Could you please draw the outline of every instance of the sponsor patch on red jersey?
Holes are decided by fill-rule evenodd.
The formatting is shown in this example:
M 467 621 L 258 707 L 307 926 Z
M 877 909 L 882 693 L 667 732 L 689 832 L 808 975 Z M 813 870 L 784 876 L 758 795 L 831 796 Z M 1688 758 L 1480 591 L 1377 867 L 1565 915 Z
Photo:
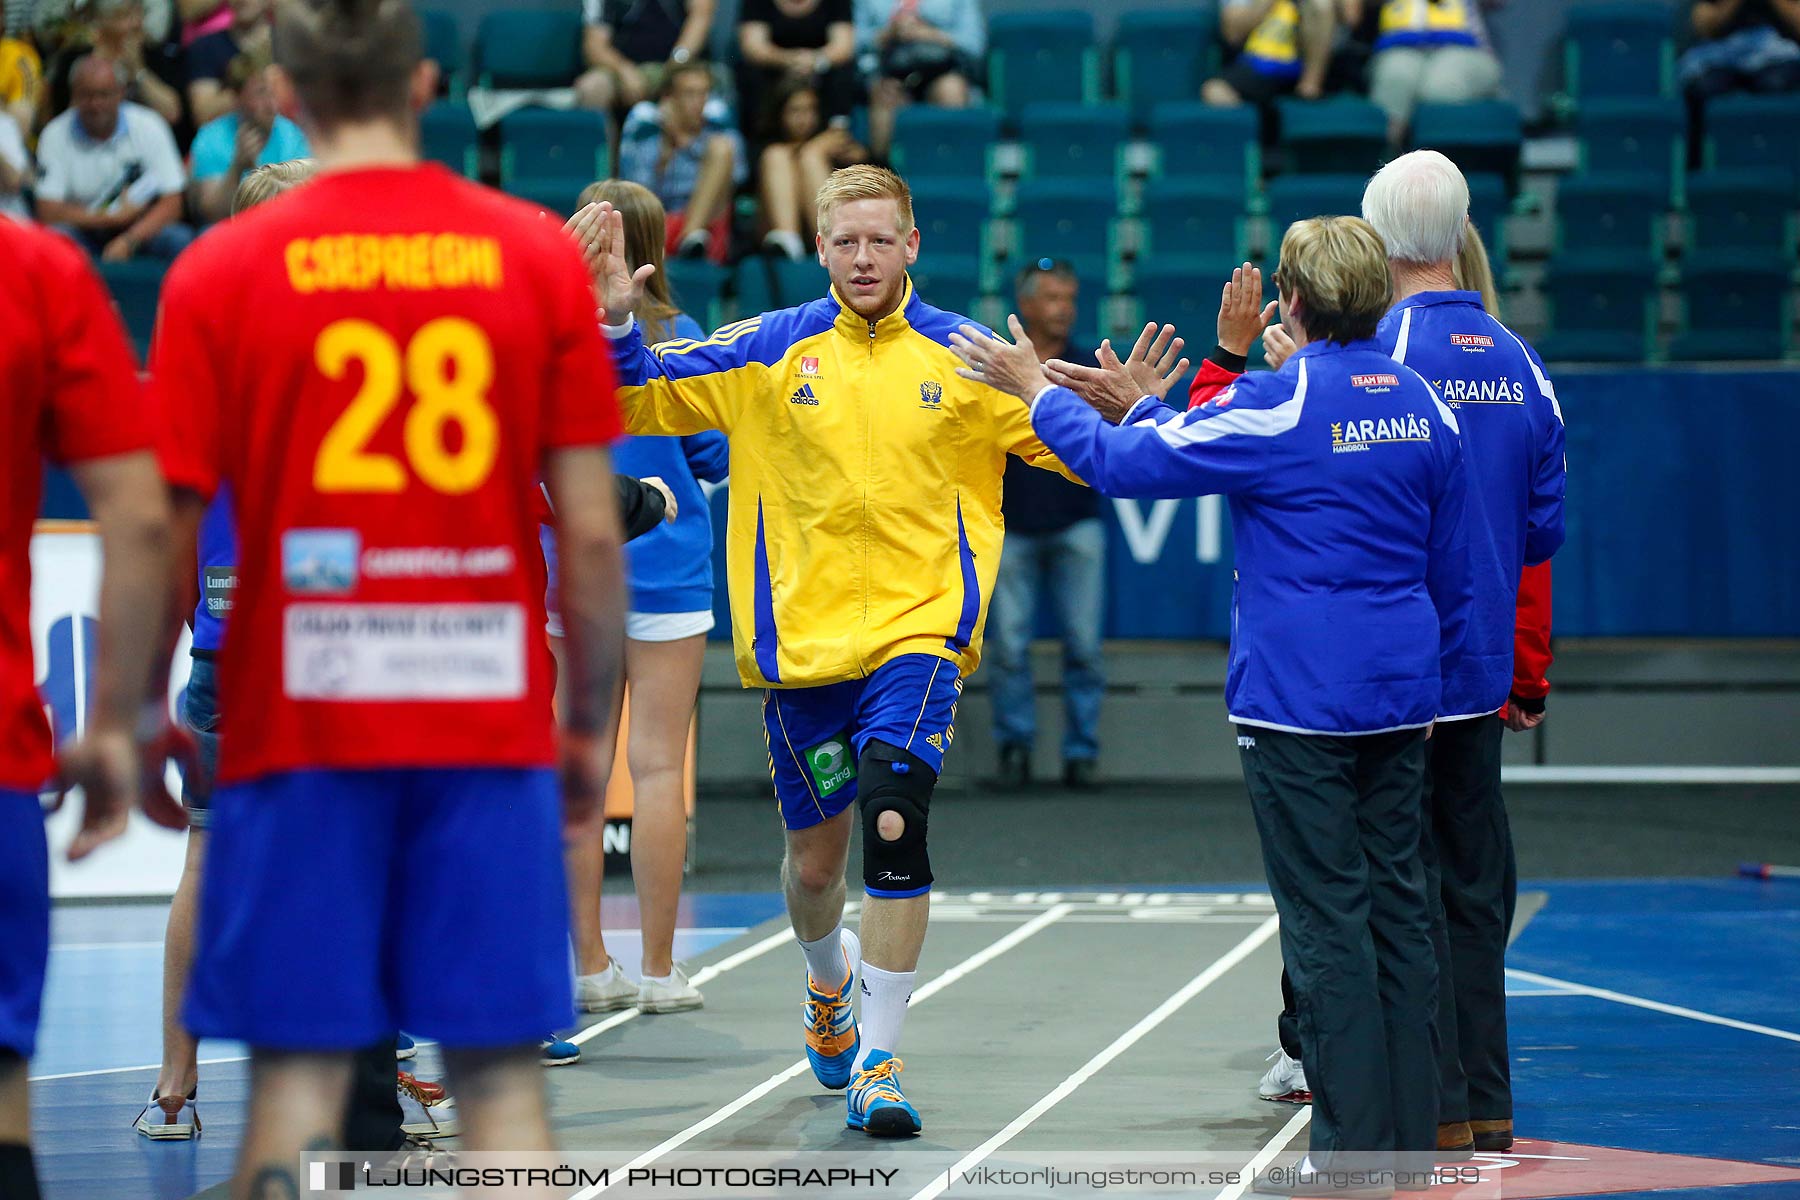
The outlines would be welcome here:
M 1361 388 L 1394 387 L 1398 385 L 1397 375 L 1385 373 L 1377 374 L 1359 374 L 1350 376 L 1352 386 Z
M 1492 336 L 1475 334 L 1458 334 L 1452 333 L 1450 337 L 1451 344 L 1462 347 L 1471 347 L 1492 348 L 1495 344 Z

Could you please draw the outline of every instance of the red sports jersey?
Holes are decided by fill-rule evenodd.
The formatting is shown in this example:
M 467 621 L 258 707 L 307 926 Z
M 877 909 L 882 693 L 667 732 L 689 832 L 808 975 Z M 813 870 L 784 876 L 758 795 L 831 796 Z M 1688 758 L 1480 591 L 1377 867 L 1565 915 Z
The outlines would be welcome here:
M 544 571 L 538 548 L 535 492 L 547 450 L 611 442 L 620 431 L 612 371 L 582 258 L 557 221 L 434 165 L 330 173 L 203 236 L 169 273 L 153 353 L 153 384 L 172 415 L 165 455 L 171 481 L 206 495 L 228 482 L 241 546 L 238 588 L 219 663 L 225 738 L 219 778 L 227 783 L 298 768 L 545 765 L 552 761 L 551 666 L 542 631 Z
M 43 458 L 71 464 L 151 447 L 155 426 L 138 380 L 132 353 L 106 292 L 83 252 L 61 236 L 0 218 L 0 260 L 5 278 L 0 287 L 0 667 L 0 789 L 35 791 L 52 770 L 51 732 L 35 687 L 29 616 L 31 585 L 29 543 L 40 500 Z

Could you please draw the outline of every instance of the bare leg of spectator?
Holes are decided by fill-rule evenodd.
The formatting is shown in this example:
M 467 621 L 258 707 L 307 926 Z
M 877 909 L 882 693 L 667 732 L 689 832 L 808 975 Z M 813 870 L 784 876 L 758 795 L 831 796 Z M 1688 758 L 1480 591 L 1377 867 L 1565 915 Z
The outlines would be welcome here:
M 184 1096 L 196 1088 L 197 1080 L 197 1041 L 186 1029 L 181 1016 L 187 983 L 193 962 L 199 891 L 207 834 L 201 829 L 189 831 L 184 866 L 172 903 L 166 928 L 162 989 L 162 1033 L 163 1059 L 154 1093 L 159 1096 Z
M 772 247 L 796 261 L 806 255 L 802 232 L 802 197 L 816 196 L 816 189 L 809 190 L 801 183 L 798 153 L 790 145 L 770 145 L 763 151 L 760 162 L 761 197 L 763 213 L 769 227 L 764 239 L 765 247 Z
M 904 87 L 898 80 L 883 77 L 872 86 L 870 97 L 870 133 L 871 149 L 877 158 L 885 160 L 890 150 L 897 111 L 910 102 Z
M 803 237 L 808 245 L 812 244 L 816 231 L 816 207 L 809 201 L 816 196 L 833 170 L 832 160 L 820 137 L 801 147 L 797 156 L 800 196 L 807 200 L 798 207 Z
M 1399 46 L 1373 55 L 1370 66 L 1370 99 L 1387 113 L 1390 144 L 1400 144 L 1410 123 L 1412 112 L 1418 102 L 1427 60 L 1424 51 Z
M 1223 79 L 1215 77 L 1205 81 L 1201 90 L 1201 99 L 1208 105 L 1219 107 L 1235 107 L 1243 102 L 1237 91 Z
M 576 80 L 575 87 L 577 102 L 582 107 L 610 113 L 619 97 L 616 79 L 612 72 L 603 67 L 595 67 L 586 71 Z
M 971 90 L 968 80 L 959 73 L 952 72 L 939 77 L 930 84 L 926 91 L 926 100 L 936 106 L 955 108 L 969 107 L 971 100 Z
M 1334 0 L 1302 0 L 1300 7 L 1299 39 L 1301 48 L 1302 72 L 1296 87 L 1296 96 L 1307 99 L 1317 99 L 1323 95 L 1325 81 L 1330 62 L 1336 19 Z
M 709 135 L 698 177 L 686 208 L 682 238 L 684 242 L 706 234 L 712 223 L 725 212 L 731 196 L 733 171 L 735 164 L 735 148 L 730 139 L 720 135 Z

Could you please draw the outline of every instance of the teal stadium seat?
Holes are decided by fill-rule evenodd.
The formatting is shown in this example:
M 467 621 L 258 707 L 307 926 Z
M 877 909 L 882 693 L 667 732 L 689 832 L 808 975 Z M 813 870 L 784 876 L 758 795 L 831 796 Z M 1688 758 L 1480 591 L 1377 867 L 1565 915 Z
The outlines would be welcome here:
M 558 110 L 526 107 L 509 114 L 500 122 L 502 188 L 545 204 L 548 198 L 566 196 L 566 206 L 560 211 L 572 213 L 575 200 L 588 184 L 610 176 L 607 123 L 604 114 L 588 110 Z
M 1012 216 L 1015 224 L 1013 245 L 1015 265 L 1042 257 L 1073 261 L 1087 256 L 1111 262 L 1114 257 L 1112 227 L 1117 205 L 1111 180 L 1094 182 L 1048 181 L 1023 189 Z
M 566 9 L 535 10 L 506 8 L 486 14 L 479 23 L 475 50 L 477 78 L 484 87 L 519 89 L 570 87 L 581 71 L 582 24 L 579 6 Z
M 977 180 L 929 180 L 912 185 L 915 220 L 921 234 L 921 253 L 976 257 L 984 261 L 991 256 L 987 227 L 992 199 L 991 191 L 985 183 Z
M 1283 175 L 1271 181 L 1267 188 L 1271 233 L 1270 259 L 1274 258 L 1284 231 L 1295 221 L 1320 216 L 1359 215 L 1366 177 L 1362 175 L 1301 175 Z
M 1790 177 L 1783 171 L 1700 171 L 1687 180 L 1687 209 L 1688 231 L 1685 252 L 1690 260 L 1696 255 L 1747 252 L 1761 255 L 1786 264 L 1795 260 L 1796 239 Z
M 917 104 L 902 109 L 896 116 L 891 157 L 895 169 L 914 187 L 927 180 L 973 181 L 986 179 L 990 175 L 992 150 L 999 137 L 999 116 L 989 108 L 950 109 Z
M 1656 176 L 1662 183 L 1665 196 L 1681 197 L 1680 184 L 1686 154 L 1685 111 L 1680 101 L 1653 99 L 1597 99 L 1584 104 L 1576 115 L 1575 126 L 1580 145 L 1580 170 L 1587 173 L 1608 172 L 1648 173 Z
M 1551 260 L 1544 284 L 1549 313 L 1548 334 L 1537 341 L 1537 349 L 1547 362 L 1641 363 L 1649 359 L 1657 291 L 1656 265 L 1640 254 L 1601 255 L 1584 253 L 1561 255 Z
M 1140 213 L 1145 239 L 1139 249 L 1139 259 L 1173 256 L 1201 257 L 1211 261 L 1234 260 L 1241 263 L 1247 256 L 1243 194 L 1234 183 L 1205 178 L 1166 177 L 1146 189 Z
M 1337 96 L 1318 101 L 1282 100 L 1278 105 L 1281 144 L 1286 151 L 1287 170 L 1291 173 L 1323 174 L 1370 173 L 1380 166 L 1387 152 L 1387 117 L 1384 111 L 1364 98 Z
M 826 295 L 829 287 L 828 277 L 815 258 L 796 260 L 778 258 L 771 261 L 771 273 L 774 291 L 774 308 L 790 308 L 800 306 Z
M 728 275 L 725 268 L 706 260 L 669 259 L 665 264 L 672 300 L 679 309 L 693 318 L 706 330 L 713 330 L 720 324 L 719 311 Z
M 1159 177 L 1206 178 L 1232 182 L 1246 199 L 1257 195 L 1261 188 L 1261 155 L 1257 112 L 1252 106 L 1214 107 L 1195 100 L 1155 104 L 1151 110 L 1148 139 L 1156 152 Z
M 1096 103 L 1100 98 L 1099 57 L 1092 13 L 1085 10 L 1055 10 L 1035 12 L 994 13 L 988 27 L 988 93 L 1008 124 L 1016 125 L 1027 103 L 1046 100 Z
M 734 309 L 736 319 L 741 320 L 776 308 L 770 265 L 772 261 L 765 256 L 753 254 L 745 257 L 740 261 L 733 275 Z
M 1784 171 L 1790 179 L 1790 197 L 1800 201 L 1800 95 L 1732 95 L 1709 101 L 1706 113 L 1706 162 L 1712 169 Z
M 1507 101 L 1491 100 L 1456 104 L 1420 104 L 1414 113 L 1410 143 L 1412 147 L 1434 149 L 1451 158 L 1466 175 L 1494 175 L 1504 180 L 1509 194 L 1516 192 L 1523 135 L 1519 110 Z
M 1506 217 L 1511 210 L 1505 183 L 1498 174 L 1471 174 L 1466 177 L 1470 193 L 1469 215 L 1480 231 L 1487 248 L 1497 278 L 1503 274 L 1506 263 Z
M 980 261 L 972 256 L 941 254 L 922 255 L 910 272 L 917 294 L 927 303 L 935 307 L 973 318 L 982 292 L 982 274 Z
M 1184 9 L 1130 10 L 1120 14 L 1113 42 L 1114 91 L 1128 109 L 1134 126 L 1145 128 L 1153 106 L 1169 97 L 1196 97 L 1210 69 L 1209 58 L 1216 28 L 1216 17 L 1211 5 L 1197 5 Z
M 1060 102 L 1043 102 L 1026 105 L 1020 120 L 1022 138 L 1027 149 L 1030 179 L 1084 179 L 1115 180 L 1121 173 L 1123 153 L 1129 138 L 1129 118 L 1123 106 L 1106 104 L 1096 105 Z
M 1599 98 L 1653 98 L 1674 96 L 1674 11 L 1670 6 L 1627 1 L 1579 4 L 1569 9 L 1564 43 L 1566 85 L 1578 106 Z
M 424 157 L 443 164 L 471 179 L 479 177 L 480 163 L 479 135 L 475 122 L 466 102 L 459 100 L 441 100 L 429 106 L 421 116 L 421 138 Z
M 1752 252 L 1736 254 L 1712 254 L 1690 260 L 1684 267 L 1680 288 L 1685 316 L 1683 328 L 1670 342 L 1669 359 L 1680 361 L 1756 361 L 1780 359 L 1784 353 L 1791 316 L 1790 281 L 1786 263 Z
M 1137 329 L 1146 321 L 1170 324 L 1189 342 L 1187 355 L 1197 363 L 1212 343 L 1219 306 L 1220 289 L 1241 261 L 1228 257 L 1209 259 L 1198 256 L 1175 256 L 1165 259 L 1161 256 L 1140 264 L 1135 274 L 1133 290 L 1139 306 Z M 1185 407 L 1185 383 L 1180 398 L 1171 393 L 1171 402 L 1177 408 Z M 1266 300 L 1275 298 L 1274 283 L 1265 275 Z M 1118 348 L 1122 357 L 1128 346 Z
M 423 27 L 426 57 L 437 63 L 441 77 L 440 88 L 453 98 L 460 98 L 466 89 L 468 58 L 462 39 L 459 23 L 454 15 L 443 11 L 423 10 L 420 14 Z
M 1636 255 L 1653 264 L 1662 258 L 1663 223 L 1668 203 L 1664 181 L 1651 173 L 1601 173 L 1566 177 L 1557 187 L 1557 254 L 1610 253 Z
M 117 263 L 98 263 L 101 275 L 117 306 L 124 326 L 141 359 L 147 358 L 155 326 L 160 290 L 168 264 L 154 259 L 140 258 Z

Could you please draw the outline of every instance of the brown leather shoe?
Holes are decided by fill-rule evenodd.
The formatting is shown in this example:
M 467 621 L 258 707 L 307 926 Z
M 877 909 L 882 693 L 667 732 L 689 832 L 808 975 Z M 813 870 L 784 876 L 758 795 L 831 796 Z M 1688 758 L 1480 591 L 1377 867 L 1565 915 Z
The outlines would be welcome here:
M 1476 1145 L 1469 1122 L 1439 1123 L 1437 1131 L 1436 1161 L 1441 1162 L 1468 1162 L 1473 1156 Z
M 1473 1120 L 1469 1124 L 1473 1139 L 1473 1149 L 1478 1152 L 1497 1152 L 1510 1150 L 1514 1143 L 1512 1119 L 1503 1120 Z

